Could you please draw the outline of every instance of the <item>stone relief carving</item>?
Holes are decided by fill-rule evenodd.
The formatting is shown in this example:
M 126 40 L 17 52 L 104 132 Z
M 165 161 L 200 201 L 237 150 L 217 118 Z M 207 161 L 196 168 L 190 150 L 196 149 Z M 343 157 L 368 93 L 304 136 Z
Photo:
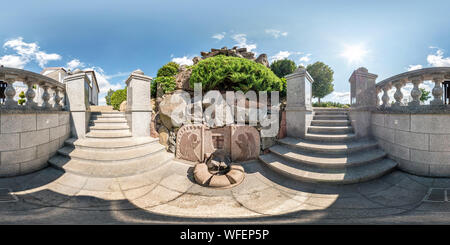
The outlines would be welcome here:
M 206 156 L 218 151 L 222 151 L 230 155 L 233 161 L 243 161 L 252 159 L 256 159 L 259 154 L 260 144 L 260 138 L 259 133 L 253 126 L 240 126 L 236 125 L 219 128 L 209 128 L 204 125 L 185 125 L 180 128 L 177 137 L 177 141 L 176 158 L 197 162 L 203 162 L 205 154 Z

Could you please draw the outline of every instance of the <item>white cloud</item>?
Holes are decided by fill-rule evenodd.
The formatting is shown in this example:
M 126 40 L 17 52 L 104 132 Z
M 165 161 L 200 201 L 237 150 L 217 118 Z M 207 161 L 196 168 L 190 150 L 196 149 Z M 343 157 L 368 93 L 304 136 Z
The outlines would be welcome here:
M 408 65 L 410 66 L 406 69 L 409 71 L 420 69 L 424 68 L 423 67 L 423 66 L 419 64 L 417 65 Z
M 428 64 L 435 67 L 450 66 L 450 57 L 445 57 L 444 59 L 443 55 L 444 53 L 442 49 L 437 48 L 436 54 L 431 54 L 427 56 L 427 60 Z M 431 48 L 435 48 L 437 47 L 429 47 Z
M 325 102 L 326 101 L 334 102 L 338 102 L 342 104 L 349 104 L 350 102 L 350 92 L 345 92 L 333 91 L 332 93 L 328 95 L 321 99 L 321 101 Z M 312 100 L 317 101 L 317 97 Z
M 281 36 L 287 36 L 288 33 L 286 32 L 281 32 L 280 30 L 272 29 L 266 29 L 265 32 L 270 35 L 274 37 L 275 38 L 277 38 Z
M 40 51 L 35 54 L 36 55 L 36 59 L 38 63 L 41 68 L 44 68 L 46 64 L 50 61 L 59 60 L 61 59 L 61 56 L 55 53 L 51 54 L 48 54 L 44 52 Z
M 28 61 L 21 56 L 13 55 L 6 55 L 2 57 L 0 57 L 0 65 L 2 65 L 6 67 L 10 67 L 14 68 L 23 69 L 24 67 L 28 62 Z
M 9 48 L 15 51 L 17 55 L 6 55 L 0 58 L 0 64 L 6 66 L 10 66 L 18 68 L 23 68 L 28 63 L 33 60 L 36 61 L 41 68 L 44 68 L 46 64 L 50 61 L 58 60 L 62 59 L 60 55 L 55 53 L 47 53 L 43 51 L 40 51 L 40 47 L 35 43 L 28 43 L 24 42 L 22 37 L 17 37 L 19 38 L 9 40 L 2 45 L 5 49 Z
M 307 54 L 305 55 L 301 57 L 300 57 L 299 61 L 302 62 L 309 62 L 310 60 L 310 58 L 311 54 Z
M 113 83 L 109 80 L 113 77 L 117 77 L 127 75 L 130 73 L 124 73 L 120 72 L 113 75 L 107 75 L 104 70 L 100 67 L 98 67 L 92 66 L 94 67 L 86 68 L 85 71 L 87 71 L 91 70 L 95 72 L 99 89 L 99 96 L 98 94 L 99 101 L 99 105 L 105 105 L 106 103 L 105 98 L 104 98 L 109 90 L 110 89 L 115 90 L 122 89 L 126 86 L 124 82 Z
M 83 63 L 79 60 L 78 59 L 74 59 L 70 61 L 66 64 L 67 69 L 74 70 L 74 69 L 84 67 L 84 63 Z
M 212 36 L 212 38 L 219 39 L 217 40 L 222 40 L 225 36 L 226 33 L 224 32 L 220 33 L 218 33 Z
M 180 65 L 193 65 L 193 63 L 192 58 L 186 57 L 188 56 L 182 56 L 184 57 L 180 57 L 172 58 L 171 62 L 172 61 Z
M 279 51 L 278 53 L 273 56 L 270 57 L 271 62 L 278 60 L 280 60 L 288 58 L 292 53 L 291 53 L 288 51 Z
M 256 49 L 257 45 L 255 44 L 251 44 L 247 43 L 247 39 L 246 34 L 236 34 L 232 36 L 233 40 L 237 42 L 237 44 L 236 45 L 243 48 L 247 48 L 247 51 L 251 52 L 252 50 Z

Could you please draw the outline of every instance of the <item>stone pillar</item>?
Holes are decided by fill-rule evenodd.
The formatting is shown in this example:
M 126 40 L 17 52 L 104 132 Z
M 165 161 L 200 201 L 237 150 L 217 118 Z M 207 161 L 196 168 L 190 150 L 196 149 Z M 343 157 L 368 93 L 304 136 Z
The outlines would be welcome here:
M 87 79 L 88 79 L 84 72 L 76 70 L 73 75 L 68 76 L 64 78 L 64 82 L 66 85 L 66 99 L 67 107 L 70 112 L 71 132 L 72 136 L 78 138 L 85 138 L 89 116 L 89 103 L 87 98 L 88 94 Z
M 303 68 L 297 68 L 293 73 L 286 76 L 287 82 L 287 103 L 285 111 L 286 111 L 286 131 L 288 136 L 293 137 L 304 137 L 306 133 L 312 119 L 312 84 L 314 81 L 307 71 Z
M 351 96 L 352 100 L 351 107 L 349 112 L 350 120 L 357 138 L 367 137 L 371 135 L 371 115 L 372 111 L 376 109 L 377 103 L 376 81 L 377 75 L 369 73 L 367 69 L 362 67 L 354 71 L 351 76 L 349 80 L 351 87 Z M 387 95 L 386 90 L 383 96 L 383 103 L 385 103 L 385 95 Z
M 127 116 L 127 120 L 131 129 L 133 137 L 150 137 L 151 108 L 150 95 L 150 85 L 152 78 L 145 75 L 141 70 L 133 71 L 126 81 L 127 89 L 127 107 L 126 112 Z
M 375 86 L 375 82 L 377 75 L 369 73 L 367 69 L 363 67 L 360 67 L 352 73 L 351 77 L 350 77 L 349 81 L 351 85 L 351 98 L 354 98 L 355 101 L 352 101 L 352 108 L 373 108 L 377 106 L 377 94 Z

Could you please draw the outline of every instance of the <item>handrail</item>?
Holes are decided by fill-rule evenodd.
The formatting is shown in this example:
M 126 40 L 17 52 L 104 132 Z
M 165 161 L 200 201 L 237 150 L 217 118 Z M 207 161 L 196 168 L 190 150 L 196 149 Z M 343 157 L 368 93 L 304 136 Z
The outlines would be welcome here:
M 429 68 L 424 68 L 406 72 L 390 77 L 376 84 L 376 88 L 377 94 L 383 90 L 382 103 L 381 108 L 390 107 L 388 91 L 389 91 L 393 85 L 396 89 L 394 96 L 396 102 L 391 106 L 394 107 L 406 106 L 402 103 L 403 94 L 401 88 L 407 83 L 412 83 L 414 86 L 411 92 L 412 101 L 408 103 L 408 106 L 420 106 L 420 98 L 422 93 L 419 88 L 420 83 L 427 80 L 431 80 L 436 84 L 432 90 L 432 94 L 435 98 L 431 101 L 431 105 L 440 105 L 444 104 L 442 97 L 443 93 L 443 89 L 441 85 L 445 79 L 450 79 L 450 67 L 431 67 Z
M 6 98 L 3 105 L 0 105 L 0 108 L 5 109 L 27 109 L 62 110 L 63 108 L 60 102 L 64 99 L 58 95 L 60 93 L 65 94 L 66 87 L 64 83 L 61 83 L 49 77 L 33 72 L 20 69 L 0 66 L 0 81 L 6 82 L 7 86 L 4 92 Z M 13 99 L 16 94 L 16 90 L 13 85 L 16 82 L 22 82 L 27 85 L 28 88 L 25 94 L 26 98 L 26 102 L 25 105 L 19 105 L 17 101 Z M 34 84 L 42 87 L 43 91 L 41 98 L 42 98 L 42 105 L 39 106 L 34 100 L 36 93 L 34 88 Z M 53 90 L 53 101 L 49 102 L 51 96 L 48 91 L 49 89 Z

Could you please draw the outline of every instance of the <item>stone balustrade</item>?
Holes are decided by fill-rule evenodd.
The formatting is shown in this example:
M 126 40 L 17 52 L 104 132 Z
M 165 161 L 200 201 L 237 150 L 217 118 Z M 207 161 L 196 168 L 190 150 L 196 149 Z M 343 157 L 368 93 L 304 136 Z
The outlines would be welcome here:
M 402 107 L 421 107 L 420 100 L 422 93 L 419 88 L 419 85 L 425 81 L 430 80 L 434 82 L 434 87 L 431 92 L 432 92 L 433 99 L 430 103 L 431 106 L 440 106 L 444 104 L 443 95 L 444 93 L 442 84 L 446 79 L 450 79 L 450 67 L 432 67 L 430 68 L 426 68 L 410 71 L 393 76 L 382 81 L 376 84 L 376 89 L 377 97 L 378 99 L 378 93 L 382 92 L 381 105 L 377 104 L 379 108 L 383 109 L 387 108 L 398 109 Z M 410 94 L 412 99 L 408 104 L 402 102 L 404 95 L 401 89 L 408 83 L 412 83 L 413 87 Z M 388 92 L 393 86 L 395 89 L 394 97 L 395 101 L 392 105 L 389 103 L 391 99 Z
M 0 81 L 4 81 L 7 85 L 7 86 L 4 92 L 5 96 L 5 100 L 3 104 L 0 104 L 0 109 L 15 110 L 25 109 L 32 110 L 62 110 L 63 108 L 62 102 L 65 91 L 65 85 L 51 78 L 32 72 L 20 69 L 4 67 L 0 67 Z M 16 94 L 16 90 L 13 84 L 17 82 L 25 83 L 27 87 L 25 94 L 26 101 L 23 105 L 19 105 L 18 102 L 14 98 Z M 42 97 L 42 104 L 38 105 L 35 101 L 36 93 L 35 85 L 37 85 L 43 90 Z M 54 100 L 50 101 L 50 100 L 52 95 Z

